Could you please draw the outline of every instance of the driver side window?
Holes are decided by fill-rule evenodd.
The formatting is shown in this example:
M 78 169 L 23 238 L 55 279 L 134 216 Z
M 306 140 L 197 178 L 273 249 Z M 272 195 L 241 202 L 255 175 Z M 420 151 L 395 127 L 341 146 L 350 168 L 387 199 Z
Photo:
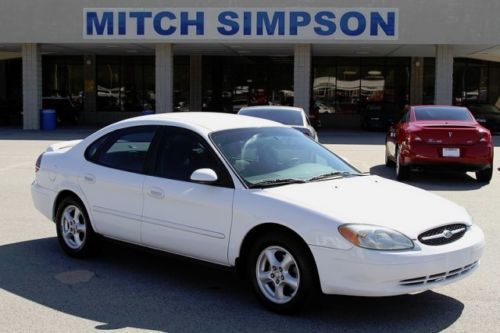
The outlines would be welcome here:
M 214 170 L 220 179 L 213 185 L 225 186 L 229 185 L 227 177 L 222 166 L 206 142 L 202 138 L 187 130 L 183 130 L 174 128 L 166 128 L 162 139 L 157 151 L 157 158 L 154 169 L 154 175 L 159 177 L 182 181 L 190 182 L 191 174 L 196 170 L 204 168 L 208 168 Z

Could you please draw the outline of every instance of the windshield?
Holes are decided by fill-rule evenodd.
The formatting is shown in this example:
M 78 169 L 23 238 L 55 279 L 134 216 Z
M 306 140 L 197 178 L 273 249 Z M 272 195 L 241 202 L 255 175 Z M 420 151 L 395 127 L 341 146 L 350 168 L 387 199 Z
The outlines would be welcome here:
M 249 187 L 258 187 L 262 184 L 276 186 L 292 183 L 298 183 L 318 180 L 330 177 L 343 177 L 356 174 L 360 172 L 322 146 L 292 128 L 283 128 L 265 127 L 263 128 L 250 128 L 226 130 L 211 134 L 211 138 L 226 160 L 231 164 L 233 168 Z
M 260 109 L 256 109 L 240 110 L 239 114 L 243 115 L 256 117 L 274 121 L 287 125 L 304 126 L 301 112 L 296 111 L 292 110 L 281 109 L 277 110 L 267 109 Z
M 462 107 L 452 107 L 444 108 L 428 107 L 423 108 L 416 108 L 415 111 L 416 120 L 419 121 L 447 120 L 450 121 L 472 121 L 471 116 L 467 109 Z

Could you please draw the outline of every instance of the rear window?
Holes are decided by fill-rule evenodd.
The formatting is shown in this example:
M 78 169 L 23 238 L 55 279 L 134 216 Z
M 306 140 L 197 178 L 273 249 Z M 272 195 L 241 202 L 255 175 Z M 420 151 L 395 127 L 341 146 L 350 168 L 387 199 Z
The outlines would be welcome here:
M 297 126 L 304 126 L 301 112 L 289 110 L 278 110 L 260 109 L 258 110 L 240 110 L 239 114 L 261 118 L 278 122 L 286 125 Z
M 435 108 L 429 107 L 431 108 L 419 108 L 415 109 L 415 116 L 417 121 L 429 121 L 438 120 L 461 121 L 471 121 L 472 117 L 466 108 Z

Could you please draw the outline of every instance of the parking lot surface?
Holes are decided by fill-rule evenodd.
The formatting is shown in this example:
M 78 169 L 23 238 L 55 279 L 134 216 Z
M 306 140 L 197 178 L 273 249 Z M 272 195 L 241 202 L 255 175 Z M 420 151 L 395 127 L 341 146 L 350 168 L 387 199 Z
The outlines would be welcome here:
M 30 191 L 36 158 L 48 145 L 59 141 L 82 138 L 91 133 L 91 129 L 65 130 L 43 132 L 0 129 L 0 332 L 86 332 L 94 330 L 194 332 L 334 332 L 339 331 L 364 332 L 497 332 L 500 319 L 500 252 L 497 247 L 500 240 L 500 172 L 500 136 L 495 136 L 495 169 L 492 182 L 488 185 L 478 184 L 472 175 L 424 173 L 413 176 L 408 183 L 433 192 L 465 206 L 485 233 L 486 248 L 478 271 L 463 281 L 438 289 L 419 294 L 385 298 L 369 298 L 334 296 L 322 296 L 309 308 L 296 316 L 283 316 L 268 312 L 258 304 L 245 280 L 241 280 L 231 270 L 198 262 L 114 244 L 105 244 L 100 254 L 91 260 L 75 260 L 64 255 L 57 244 L 54 224 L 43 217 L 32 205 Z M 360 169 L 390 179 L 395 179 L 394 170 L 384 166 L 384 132 L 319 131 L 320 141 L 333 151 L 347 159 Z M 380 193 L 388 198 L 387 214 L 391 214 L 391 193 Z

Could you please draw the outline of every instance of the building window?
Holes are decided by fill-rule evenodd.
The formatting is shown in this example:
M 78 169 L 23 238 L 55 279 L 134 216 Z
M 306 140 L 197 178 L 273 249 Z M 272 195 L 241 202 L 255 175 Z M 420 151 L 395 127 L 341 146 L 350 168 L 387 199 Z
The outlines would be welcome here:
M 353 114 L 362 113 L 370 104 L 383 102 L 392 104 L 396 107 L 402 109 L 408 102 L 409 95 L 410 65 L 409 58 L 353 58 L 313 57 L 312 96 L 316 110 L 321 114 Z
M 459 105 L 465 105 L 469 103 L 486 103 L 489 99 L 489 67 L 487 62 L 470 59 L 461 59 L 459 58 L 454 60 L 453 87 L 453 103 Z
M 98 56 L 96 60 L 97 64 L 97 111 L 140 111 L 154 109 L 154 85 L 155 81 L 154 64 L 154 57 L 150 56 Z
M 42 78 L 43 82 L 42 87 L 42 107 L 45 109 L 54 109 L 57 113 L 57 119 L 58 123 L 75 124 L 79 123 L 79 116 L 83 108 L 84 101 L 83 88 L 83 56 L 42 56 Z
M 293 57 L 209 57 L 203 57 L 203 79 L 202 88 L 203 110 L 212 111 L 234 113 L 238 112 L 241 107 L 252 105 L 265 105 L 269 104 L 280 105 L 293 105 L 294 100 L 293 85 Z
M 423 79 L 423 104 L 427 105 L 434 104 L 435 98 L 435 58 L 424 58 Z

